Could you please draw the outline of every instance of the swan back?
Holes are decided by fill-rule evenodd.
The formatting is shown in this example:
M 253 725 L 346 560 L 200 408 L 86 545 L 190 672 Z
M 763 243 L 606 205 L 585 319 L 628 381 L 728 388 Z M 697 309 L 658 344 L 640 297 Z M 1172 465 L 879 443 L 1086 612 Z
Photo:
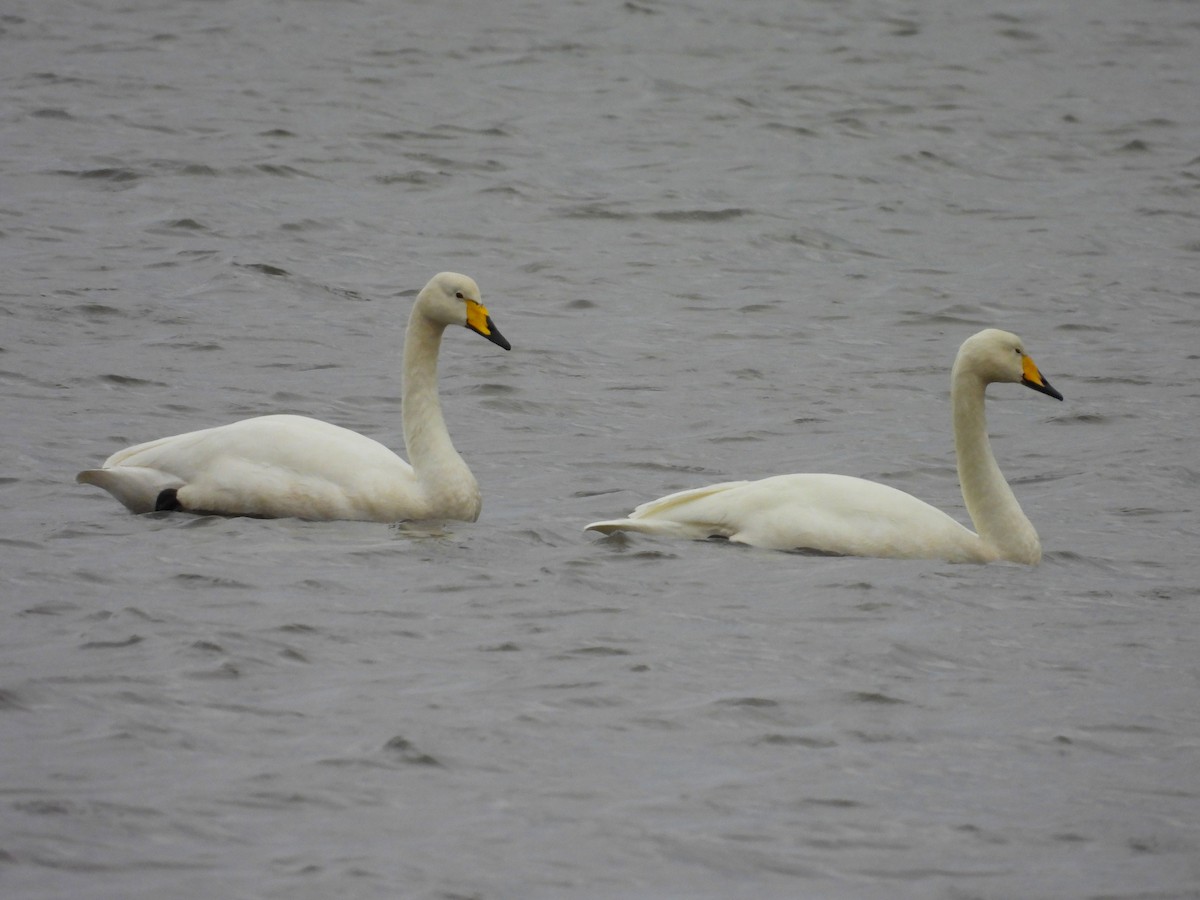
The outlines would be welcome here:
M 775 550 L 815 552 L 836 555 L 911 558 L 940 557 L 959 562 L 984 562 L 996 558 L 974 533 L 943 512 L 893 487 L 851 476 L 807 473 L 774 476 L 755 481 L 728 482 L 680 492 L 639 505 L 626 519 L 590 523 L 585 529 L 607 533 L 626 531 L 693 539 L 723 537 L 732 541 Z

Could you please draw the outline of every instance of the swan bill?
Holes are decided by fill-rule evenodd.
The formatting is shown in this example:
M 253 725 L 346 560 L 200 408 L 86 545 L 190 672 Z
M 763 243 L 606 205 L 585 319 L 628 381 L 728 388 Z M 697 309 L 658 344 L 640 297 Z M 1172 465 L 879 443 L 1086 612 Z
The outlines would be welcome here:
M 1023 376 L 1021 380 L 1022 384 L 1032 389 L 1048 395 L 1060 401 L 1064 399 L 1062 394 L 1052 386 L 1043 376 L 1031 357 L 1023 354 L 1022 361 Z
M 506 350 L 511 350 L 511 345 L 496 328 L 486 308 L 481 304 L 475 301 L 467 301 L 467 318 L 466 327 Z

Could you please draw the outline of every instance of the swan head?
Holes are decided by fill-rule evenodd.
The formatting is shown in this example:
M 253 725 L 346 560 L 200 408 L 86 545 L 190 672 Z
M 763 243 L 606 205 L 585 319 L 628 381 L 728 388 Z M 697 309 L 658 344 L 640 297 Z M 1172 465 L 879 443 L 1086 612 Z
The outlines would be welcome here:
M 458 273 L 443 272 L 434 276 L 419 293 L 416 302 L 416 308 L 430 320 L 444 326 L 453 325 L 465 326 L 506 350 L 512 347 L 494 325 L 488 312 L 481 302 L 481 293 L 475 281 L 469 277 Z
M 955 374 L 970 373 L 981 379 L 985 384 L 995 382 L 1019 383 L 1062 401 L 1063 397 L 1044 377 L 1033 360 L 1024 350 L 1024 343 L 1017 335 L 997 329 L 986 329 L 967 339 L 961 347 L 955 363 Z

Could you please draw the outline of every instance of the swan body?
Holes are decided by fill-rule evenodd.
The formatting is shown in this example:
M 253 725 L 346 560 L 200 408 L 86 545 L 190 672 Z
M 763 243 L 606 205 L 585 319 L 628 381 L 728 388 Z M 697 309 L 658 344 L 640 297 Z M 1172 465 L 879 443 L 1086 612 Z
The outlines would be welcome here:
M 861 478 L 831 474 L 796 474 L 725 483 L 679 492 L 638 506 L 627 518 L 593 523 L 585 528 L 605 533 L 625 531 L 694 539 L 717 537 L 765 548 L 872 557 L 944 559 L 955 562 L 993 562 L 1001 559 L 1035 566 L 1041 559 L 1040 539 L 1019 505 L 996 463 L 987 434 L 984 404 L 986 385 L 995 382 L 1018 382 L 1062 401 L 1062 395 L 1046 381 L 1016 335 L 990 328 L 965 340 L 953 366 L 951 397 L 958 471 L 966 507 L 978 532 L 973 532 L 940 510 L 900 490 Z
M 452 444 L 443 418 L 437 391 L 437 356 L 445 327 L 462 324 L 507 350 L 511 346 L 494 326 L 472 278 L 453 273 L 439 273 L 422 290 L 415 300 L 405 337 L 402 388 L 402 419 L 411 465 L 377 441 L 347 429 L 315 419 L 293 415 L 267 415 L 139 444 L 114 453 L 101 468 L 79 472 L 77 481 L 102 487 L 134 513 L 171 510 L 220 515 L 390 522 L 423 519 L 477 520 L 482 501 L 476 479 Z

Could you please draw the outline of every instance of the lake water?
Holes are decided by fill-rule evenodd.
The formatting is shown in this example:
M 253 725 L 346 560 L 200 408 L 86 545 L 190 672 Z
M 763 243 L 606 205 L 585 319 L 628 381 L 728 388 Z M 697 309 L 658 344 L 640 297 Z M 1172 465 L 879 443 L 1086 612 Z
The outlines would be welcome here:
M 0 893 L 9 898 L 480 898 L 940 898 L 1197 898 L 1200 880 L 1200 5 L 1182 0 L 1070 0 L 990 6 L 942 0 L 633 0 L 608 2 L 9 0 L 1 8 L 0 367 L 3 455 L 0 488 Z M 401 447 L 398 354 L 414 291 L 445 268 L 476 277 L 510 354 L 463 330 L 446 334 L 440 382 L 449 429 L 485 492 L 478 523 L 412 526 L 133 515 L 72 477 L 127 444 L 271 411 L 313 414 Z M 949 435 L 948 370 L 961 340 L 988 325 L 1017 331 L 1065 403 L 1004 384 L 989 392 L 993 447 L 1046 548 L 1040 568 L 809 557 L 720 544 L 584 535 L 581 526 L 677 489 L 786 471 L 841 471 L 901 486 L 965 521 Z

